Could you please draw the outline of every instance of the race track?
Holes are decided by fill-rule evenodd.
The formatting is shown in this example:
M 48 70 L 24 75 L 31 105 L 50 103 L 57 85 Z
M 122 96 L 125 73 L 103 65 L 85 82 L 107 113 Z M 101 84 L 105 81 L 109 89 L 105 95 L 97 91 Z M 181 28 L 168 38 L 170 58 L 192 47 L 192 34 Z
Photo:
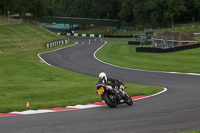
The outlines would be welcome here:
M 91 39 L 91 45 L 88 44 L 88 38 L 78 38 L 75 37 L 70 39 L 78 40 L 79 44 L 48 53 L 41 54 L 40 56 L 48 63 L 55 66 L 83 74 L 97 77 L 99 73 L 103 71 L 111 77 L 119 79 L 126 82 L 130 82 L 135 84 L 154 85 L 168 88 L 168 91 L 157 96 L 137 101 L 135 101 L 133 106 L 129 107 L 126 105 L 121 105 L 116 108 L 112 109 L 106 106 L 89 109 L 59 112 L 42 114 L 7 117 L 0 118 L 0 132 L 5 133 L 49 133 L 123 133 L 127 132 L 140 133 L 175 133 L 184 131 L 188 131 L 200 129 L 200 76 L 154 72 L 132 70 L 120 68 L 108 65 L 96 60 L 93 54 L 103 43 L 98 39 L 96 43 L 92 37 Z M 83 41 L 85 45 L 81 45 Z

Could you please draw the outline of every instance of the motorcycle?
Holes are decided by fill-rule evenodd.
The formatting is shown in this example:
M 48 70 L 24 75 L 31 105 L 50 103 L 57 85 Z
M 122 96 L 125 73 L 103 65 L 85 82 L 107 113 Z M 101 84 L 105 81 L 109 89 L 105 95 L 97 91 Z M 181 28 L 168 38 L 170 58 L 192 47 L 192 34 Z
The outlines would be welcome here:
M 133 102 L 130 96 L 125 92 L 125 88 L 126 88 L 128 87 L 124 87 L 124 83 L 122 82 L 120 82 L 120 86 L 118 90 L 118 88 L 114 88 L 111 86 L 103 84 L 98 84 L 97 82 L 96 86 L 97 90 L 96 94 L 97 92 L 105 102 L 110 108 L 114 108 L 117 107 L 118 104 L 122 104 L 125 103 L 130 106 L 134 103 Z

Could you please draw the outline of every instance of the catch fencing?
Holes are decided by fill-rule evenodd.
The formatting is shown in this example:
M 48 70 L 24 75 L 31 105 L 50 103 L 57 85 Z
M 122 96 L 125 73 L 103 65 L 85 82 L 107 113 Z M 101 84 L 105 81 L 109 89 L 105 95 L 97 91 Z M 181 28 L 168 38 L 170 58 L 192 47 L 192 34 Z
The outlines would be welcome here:
M 19 19 L 9 18 L 4 19 L 6 18 L 2 19 L 0 19 L 0 25 L 8 25 L 19 24 L 23 23 L 23 20 Z

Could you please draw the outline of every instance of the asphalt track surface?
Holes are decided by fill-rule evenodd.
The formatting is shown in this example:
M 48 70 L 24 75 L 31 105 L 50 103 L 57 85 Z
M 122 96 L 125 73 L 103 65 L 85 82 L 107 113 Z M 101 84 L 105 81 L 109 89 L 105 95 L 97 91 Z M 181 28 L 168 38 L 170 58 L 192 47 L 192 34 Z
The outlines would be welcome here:
M 185 131 L 198 130 L 200 129 L 200 76 L 176 74 L 130 70 L 111 66 L 100 62 L 94 58 L 93 53 L 104 43 L 99 40 L 96 43 L 91 37 L 91 45 L 88 44 L 88 38 L 71 38 L 78 41 L 79 44 L 49 53 L 41 54 L 42 59 L 55 66 L 83 74 L 97 77 L 100 72 L 104 71 L 111 77 L 120 79 L 123 81 L 130 82 L 135 84 L 154 85 L 168 88 L 168 91 L 157 96 L 141 100 L 135 101 L 133 106 L 121 105 L 116 108 L 112 109 L 106 106 L 88 109 L 41 114 L 17 116 L 5 117 L 0 118 L 0 132 L 3 133 L 95 133 L 120 133 L 124 132 L 139 133 L 173 133 Z M 83 41 L 85 45 L 81 45 Z

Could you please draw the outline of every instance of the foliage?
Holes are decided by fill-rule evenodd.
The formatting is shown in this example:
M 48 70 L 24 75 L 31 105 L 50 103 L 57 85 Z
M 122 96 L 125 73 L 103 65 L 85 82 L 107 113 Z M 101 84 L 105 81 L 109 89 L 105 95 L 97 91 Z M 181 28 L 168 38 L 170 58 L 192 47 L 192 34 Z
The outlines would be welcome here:
M 25 16 L 26 13 L 29 12 L 34 16 L 41 17 L 46 14 L 46 6 L 49 1 L 50 0 L 16 0 L 18 1 L 12 0 L 1 0 L 2 2 L 0 4 L 0 13 L 4 15 L 4 16 L 7 15 L 14 13 L 18 13 L 20 16 L 21 17 Z
M 119 19 L 125 21 L 133 21 L 137 25 L 141 27 L 154 27 L 167 26 L 171 25 L 174 26 L 174 23 L 182 23 L 196 21 L 200 20 L 200 4 L 199 0 L 108 0 L 49 0 L 17 0 L 19 1 L 11 0 L 1 0 L 0 7 L 0 14 L 7 15 L 8 11 L 12 13 L 19 13 L 21 17 L 25 15 L 25 13 L 29 12 L 34 16 L 41 17 L 45 15 L 48 16 L 74 17 L 94 18 L 101 19 Z
M 127 21 L 131 21 L 133 18 L 133 4 L 132 0 L 127 0 L 123 1 L 123 2 L 121 6 L 121 9 L 118 15 L 121 21 L 122 20 Z
M 179 17 L 180 16 L 182 12 L 186 11 L 186 8 L 184 0 L 176 0 L 178 1 L 171 0 L 167 0 L 166 3 L 167 10 L 166 11 L 164 15 L 165 15 L 165 17 L 172 21 L 172 29 L 174 26 L 174 21 L 175 17 Z

